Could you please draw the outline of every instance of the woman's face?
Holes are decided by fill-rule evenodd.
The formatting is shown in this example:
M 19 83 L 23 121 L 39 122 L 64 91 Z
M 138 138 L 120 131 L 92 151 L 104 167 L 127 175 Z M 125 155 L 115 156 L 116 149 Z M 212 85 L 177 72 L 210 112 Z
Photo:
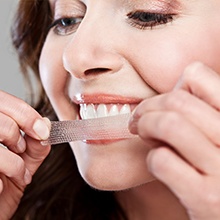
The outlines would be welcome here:
M 187 64 L 196 61 L 201 61 L 210 66 L 220 73 L 220 64 L 219 60 L 220 54 L 220 0 L 214 0 L 73 0 L 49 0 L 55 21 L 52 25 L 41 54 L 40 65 L 40 71 L 43 85 L 60 120 L 84 118 L 105 116 L 131 111 L 144 99 L 172 90 Z M 115 141 L 73 142 L 71 146 L 76 158 L 81 175 L 92 186 L 100 189 L 117 190 L 125 189 L 149 182 L 153 178 L 148 172 L 145 160 L 150 147 L 143 143 L 139 138 L 129 140 Z

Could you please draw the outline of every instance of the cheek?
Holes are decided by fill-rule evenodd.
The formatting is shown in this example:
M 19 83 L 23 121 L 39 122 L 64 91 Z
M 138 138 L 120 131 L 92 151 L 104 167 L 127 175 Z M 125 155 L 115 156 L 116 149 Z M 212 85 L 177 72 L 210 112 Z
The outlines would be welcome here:
M 143 48 L 138 51 L 144 51 L 138 56 L 140 57 L 135 57 L 134 65 L 136 65 L 135 69 L 136 68 L 143 79 L 143 80 L 155 90 L 160 93 L 166 92 L 171 90 L 174 86 L 182 73 L 185 67 L 190 61 L 189 56 L 190 58 L 190 53 L 184 49 L 181 45 L 175 45 L 173 42 L 167 43 L 163 43 L 151 48 L 152 47 Z
M 57 44 L 54 48 L 54 44 L 50 44 L 51 40 L 47 40 L 42 50 L 39 64 L 40 74 L 43 86 L 48 97 L 58 117 L 63 120 L 70 119 L 75 119 L 75 113 L 74 115 L 75 110 L 73 106 L 70 102 L 67 92 L 67 85 L 69 81 L 69 77 L 68 73 L 64 70 L 62 60 L 62 52 L 61 54 L 62 49 Z
M 53 47 L 46 41 L 44 46 L 42 50 L 39 64 L 40 70 L 40 74 L 43 85 L 49 97 L 51 97 L 55 94 L 62 91 L 65 80 L 63 76 L 63 70 L 61 60 L 61 56 L 58 51 L 60 51 Z
M 180 77 L 183 73 L 186 66 L 193 62 L 198 61 L 202 62 L 219 72 L 220 66 L 218 59 L 220 55 L 220 45 L 217 45 L 215 40 L 216 36 L 216 33 L 209 30 L 201 29 L 194 32 L 190 32 L 190 34 L 184 33 L 167 37 L 161 38 L 154 37 L 148 41 L 139 45 L 135 44 L 129 59 L 133 62 L 132 64 L 147 84 L 151 86 L 155 90 L 160 93 L 168 92 L 173 88 Z M 137 41 L 141 42 L 140 40 Z

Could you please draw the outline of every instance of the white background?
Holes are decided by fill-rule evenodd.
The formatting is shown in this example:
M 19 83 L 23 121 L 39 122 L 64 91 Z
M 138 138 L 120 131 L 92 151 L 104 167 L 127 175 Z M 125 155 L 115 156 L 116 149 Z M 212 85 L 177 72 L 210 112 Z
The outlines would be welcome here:
M 0 77 L 0 90 L 3 90 L 24 99 L 24 86 L 22 76 L 20 72 L 16 54 L 12 46 L 11 47 L 10 29 L 12 24 L 13 26 L 12 20 L 14 13 L 18 0 L 0 0 Z

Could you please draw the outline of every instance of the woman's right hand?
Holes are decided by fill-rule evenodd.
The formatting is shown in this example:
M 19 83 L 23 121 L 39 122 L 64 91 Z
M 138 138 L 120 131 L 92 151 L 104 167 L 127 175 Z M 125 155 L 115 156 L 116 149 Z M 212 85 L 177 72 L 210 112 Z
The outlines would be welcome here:
M 25 188 L 31 181 L 33 175 L 46 157 L 50 151 L 50 146 L 43 146 L 40 144 L 40 140 L 45 140 L 49 137 L 50 124 L 49 120 L 40 116 L 35 110 L 22 100 L 6 93 L 0 90 L 0 143 L 8 147 L 6 148 L 0 146 L 0 219 L 3 220 L 10 219 L 13 215 L 17 208 Z M 21 129 L 26 134 L 24 135 L 21 134 Z

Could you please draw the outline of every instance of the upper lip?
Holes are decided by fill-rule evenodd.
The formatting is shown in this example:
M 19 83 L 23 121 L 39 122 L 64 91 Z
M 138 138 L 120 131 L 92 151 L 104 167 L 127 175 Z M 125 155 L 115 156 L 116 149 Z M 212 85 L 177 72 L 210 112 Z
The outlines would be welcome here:
M 101 104 L 99 103 L 106 104 L 139 104 L 142 100 L 143 99 L 132 97 L 127 97 L 119 95 L 105 94 L 77 94 L 79 95 L 75 95 L 72 100 L 75 104 Z

